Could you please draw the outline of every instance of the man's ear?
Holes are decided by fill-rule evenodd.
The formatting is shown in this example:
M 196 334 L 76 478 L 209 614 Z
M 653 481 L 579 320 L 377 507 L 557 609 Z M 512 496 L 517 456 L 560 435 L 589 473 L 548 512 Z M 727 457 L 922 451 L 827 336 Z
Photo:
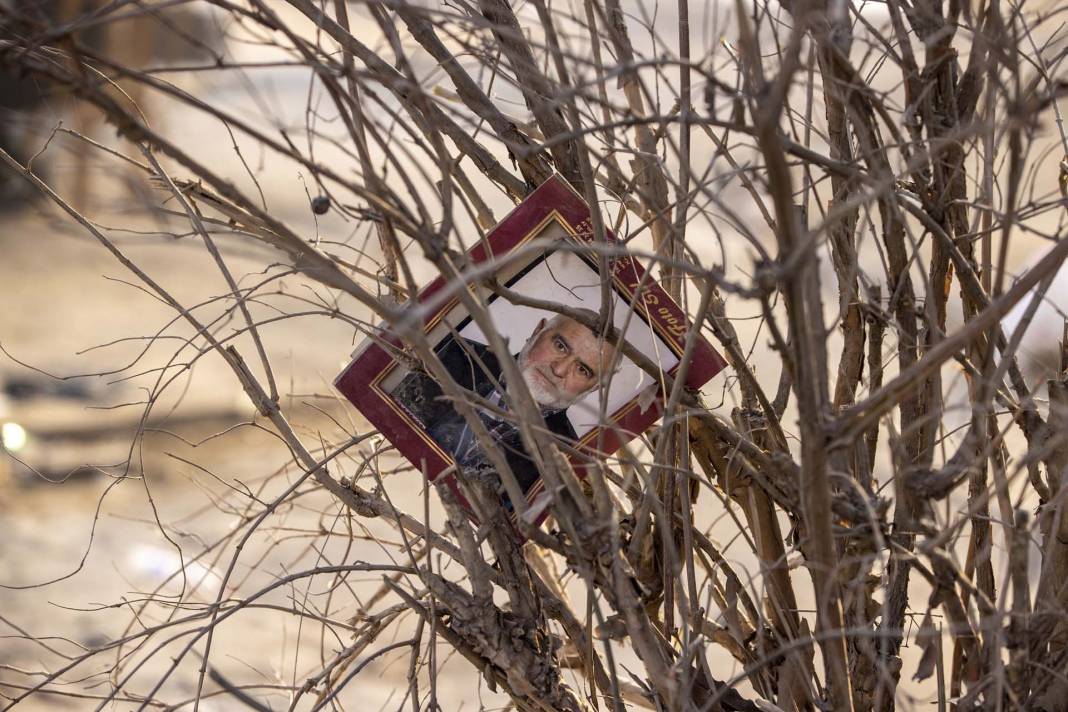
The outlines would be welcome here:
M 546 324 L 546 319 L 543 317 L 538 323 L 533 332 L 532 331 L 532 336 L 535 336 L 541 333 L 544 328 Z

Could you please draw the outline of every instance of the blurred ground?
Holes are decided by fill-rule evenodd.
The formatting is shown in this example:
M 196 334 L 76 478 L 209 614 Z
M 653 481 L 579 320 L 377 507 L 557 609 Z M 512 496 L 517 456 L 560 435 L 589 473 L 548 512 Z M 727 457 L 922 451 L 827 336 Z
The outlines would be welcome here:
M 8 399 L 3 419 L 21 423 L 29 435 L 20 455 L 43 472 L 35 475 L 13 462 L 0 491 L 0 585 L 22 587 L 66 577 L 44 587 L 0 591 L 0 615 L 7 624 L 0 635 L 13 634 L 12 623 L 32 634 L 68 637 L 70 642 L 51 640 L 49 645 L 68 654 L 78 645 L 93 647 L 122 634 L 134 602 L 180 568 L 175 543 L 189 561 L 240 519 L 228 506 L 217 506 L 219 495 L 245 484 L 263 500 L 289 482 L 288 475 L 260 484 L 291 458 L 283 444 L 266 430 L 245 426 L 193 448 L 190 444 L 252 419 L 252 408 L 221 360 L 211 354 L 197 364 L 189 384 L 178 381 L 163 395 L 150 426 L 173 433 L 153 432 L 140 441 L 129 468 L 112 466 L 128 458 L 147 389 L 153 389 L 156 373 L 114 384 L 123 374 L 74 379 L 92 393 L 90 401 L 56 398 Z M 108 254 L 86 237 L 30 212 L 0 221 L 6 259 L 0 261 L 0 282 L 13 298 L 0 314 L 0 342 L 14 358 L 52 373 L 66 375 L 114 370 L 127 364 L 143 347 L 140 341 L 78 355 L 79 351 L 117 339 L 153 334 L 173 318 L 169 308 L 116 279 L 130 279 Z M 291 398 L 285 405 L 297 429 L 312 442 L 342 435 L 332 416 L 354 429 L 367 429 L 333 400 L 314 395 L 330 393 L 329 381 L 347 357 L 352 333 L 321 318 L 313 328 L 296 318 L 263 331 L 279 376 Z M 317 626 L 308 624 L 298 639 L 293 617 L 250 612 L 221 627 L 211 661 L 242 683 L 289 681 L 316 670 L 320 647 Z M 322 529 L 336 526 L 337 505 L 313 491 L 267 523 L 277 533 L 254 541 L 242 556 L 234 575 L 267 584 L 274 575 L 311 566 L 323 555 L 341 560 L 383 560 L 381 547 L 358 538 L 344 557 L 341 537 L 334 537 L 335 547 L 321 553 L 308 549 L 307 542 Z M 212 290 L 202 255 L 176 244 L 128 247 L 130 256 L 185 301 Z M 407 667 L 386 657 L 365 671 L 360 693 L 373 710 L 405 686 Z M 60 658 L 36 646 L 9 638 L 0 643 L 0 665 L 26 670 L 55 667 Z M 189 566 L 188 575 L 203 579 L 202 602 L 212 602 L 229 555 Z M 95 703 L 36 697 L 19 709 L 91 709 Z M 137 370 L 158 368 L 175 349 L 174 340 L 155 345 Z M 47 379 L 5 358 L 0 375 L 47 383 Z M 191 659 L 171 689 L 192 696 L 196 663 Z M 301 591 L 299 586 L 264 599 L 284 607 Z M 246 709 L 226 698 L 213 698 L 204 710 Z M 369 592 L 379 586 L 378 576 L 364 575 L 355 590 Z M 39 678 L 1 671 L 4 681 L 26 684 Z M 144 614 L 143 625 L 163 614 L 157 608 Z M 335 612 L 339 621 L 351 619 L 356 609 Z M 325 646 L 327 651 L 350 644 L 346 638 Z M 247 265 L 235 258 L 230 264 L 239 275 Z M 158 662 L 144 672 L 147 678 L 162 671 Z M 71 474 L 63 484 L 47 482 Z M 273 708 L 287 706 L 276 695 Z M 132 479 L 115 479 L 125 470 Z
M 39 670 L 56 670 L 67 656 L 163 620 L 168 610 L 157 606 L 139 612 L 137 603 L 159 586 L 172 595 L 181 589 L 172 577 L 185 561 L 189 585 L 201 585 L 193 601 L 213 603 L 232 552 L 219 556 L 211 547 L 243 520 L 239 491 L 248 487 L 260 501 L 269 501 L 293 481 L 293 472 L 276 473 L 292 458 L 277 436 L 251 423 L 254 410 L 222 359 L 180 348 L 193 332 L 86 233 L 45 203 L 6 204 L 0 216 L 0 284 L 6 299 L 0 317 L 0 382 L 20 381 L 45 392 L 37 397 L 10 396 L 0 401 L 0 422 L 17 422 L 27 437 L 18 454 L 30 468 L 6 458 L 0 470 L 0 586 L 0 629 L 0 679 L 11 685 L 40 683 Z M 333 640 L 318 623 L 285 612 L 305 604 L 345 624 L 358 613 L 350 595 L 332 597 L 322 578 L 277 589 L 258 602 L 279 608 L 243 611 L 221 626 L 212 647 L 211 665 L 235 684 L 299 684 L 351 641 L 351 632 L 341 629 Z M 229 290 L 198 238 L 168 236 L 188 229 L 148 211 L 145 201 L 163 199 L 147 185 L 115 171 L 114 162 L 95 157 L 92 191 L 80 209 L 108 231 L 123 252 L 205 323 L 219 317 L 225 305 L 208 302 Z M 368 430 L 355 411 L 338 403 L 330 385 L 356 345 L 353 325 L 317 314 L 275 321 L 260 328 L 289 419 L 310 446 Z M 231 577 L 248 593 L 289 572 L 355 560 L 389 561 L 394 552 L 369 539 L 372 532 L 387 542 L 395 540 L 382 522 L 357 522 L 352 536 L 332 499 L 310 487 L 290 505 L 276 512 L 244 549 Z M 201 134 L 193 150 L 217 169 L 244 174 L 223 126 L 202 116 L 156 104 L 151 115 L 158 128 L 181 137 Z M 372 662 L 345 694 L 349 709 L 377 709 L 388 702 L 398 707 L 407 689 L 408 650 L 401 650 Z M 311 236 L 318 234 L 298 169 L 267 164 L 256 173 L 273 211 Z M 353 319 L 367 316 L 354 304 L 319 302 L 322 291 L 300 279 L 283 279 L 252 310 L 257 319 L 338 307 Z M 216 238 L 231 271 L 243 287 L 260 282 L 280 256 L 268 249 L 223 235 Z M 469 666 L 442 653 L 438 696 L 446 710 L 479 707 L 479 677 L 450 673 Z M 71 196 L 74 142 L 59 136 L 40 163 L 62 194 Z M 280 70 L 263 83 L 282 120 L 291 99 L 299 111 L 308 76 Z M 201 84 L 206 97 L 270 121 L 241 82 Z M 199 660 L 192 654 L 162 694 L 172 701 L 194 696 Z M 94 709 L 97 701 L 39 695 L 19 705 L 19 710 Z M 132 690 L 146 691 L 186 640 L 176 641 L 139 672 Z M 406 510 L 422 512 L 422 481 L 390 486 Z M 343 582 L 360 598 L 382 586 L 379 574 L 359 574 Z M 38 118 L 48 126 L 70 117 L 70 103 L 54 97 Z M 249 709 L 229 696 L 211 696 L 200 708 L 215 711 Z M 115 651 L 66 676 L 77 680 L 115 662 Z M 148 399 L 156 401 L 147 425 L 153 430 L 135 444 L 134 434 Z M 288 696 L 267 690 L 253 695 L 276 710 L 288 707 Z M 240 336 L 234 343 L 262 378 L 251 340 Z M 326 216 L 323 231 L 341 241 L 354 231 Z M 216 326 L 218 336 L 229 336 L 243 324 L 224 322 Z M 339 531 L 322 550 L 310 547 L 327 531 Z M 46 647 L 16 638 L 28 634 L 48 637 Z M 80 397 L 54 397 L 58 387 L 84 392 Z M 109 132 L 97 128 L 93 136 L 109 144 Z M 351 471 L 349 460 L 338 463 L 337 476 Z M 133 702 L 117 702 L 111 709 L 135 709 Z M 58 381 L 36 371 L 63 377 L 98 374 Z M 220 687 L 209 678 L 204 691 L 210 694 Z M 107 692 L 106 675 L 93 693 Z

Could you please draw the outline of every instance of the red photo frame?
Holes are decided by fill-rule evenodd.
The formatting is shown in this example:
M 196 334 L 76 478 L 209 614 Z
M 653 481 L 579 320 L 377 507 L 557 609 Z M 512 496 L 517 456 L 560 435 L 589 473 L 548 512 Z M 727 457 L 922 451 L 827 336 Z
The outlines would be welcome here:
M 402 340 L 384 326 L 357 349 L 352 361 L 335 380 L 335 387 L 415 466 L 425 471 L 430 480 L 449 487 L 458 500 L 471 511 L 453 475 L 438 477 L 455 464 L 455 460 L 427 435 L 426 429 L 382 385 L 397 369 L 408 370 L 393 355 L 405 349 Z M 472 266 L 503 258 L 536 238 L 557 235 L 580 246 L 594 241 L 589 207 L 562 177 L 554 176 L 540 186 L 467 253 Z M 683 311 L 630 254 L 608 256 L 607 260 L 615 295 L 634 308 L 634 312 L 679 359 L 683 355 L 687 334 L 692 325 Z M 607 456 L 654 424 L 662 416 L 662 394 L 658 391 L 651 405 L 639 406 L 639 393 L 612 412 L 607 424 L 595 426 L 578 439 L 571 461 L 579 477 L 584 477 L 590 457 Z M 686 375 L 686 386 L 697 390 L 724 368 L 726 362 L 703 336 L 698 335 Z M 441 276 L 421 290 L 417 300 L 422 306 L 435 305 L 425 313 L 424 332 L 429 335 L 457 305 L 458 299 L 445 297 L 448 281 Z M 541 496 L 545 485 L 539 478 L 526 492 L 533 523 L 539 524 L 547 514 L 547 497 Z M 528 265 L 545 258 L 534 251 Z M 676 363 L 667 372 L 673 376 L 680 364 Z M 609 232 L 608 241 L 622 244 Z M 515 263 L 508 269 L 518 273 Z

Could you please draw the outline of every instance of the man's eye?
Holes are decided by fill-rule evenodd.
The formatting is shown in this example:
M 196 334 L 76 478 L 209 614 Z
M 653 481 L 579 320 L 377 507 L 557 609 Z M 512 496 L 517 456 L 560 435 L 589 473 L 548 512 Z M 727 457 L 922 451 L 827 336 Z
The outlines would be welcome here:
M 566 351 L 566 344 L 559 338 L 554 339 L 554 343 L 558 351 Z
M 584 366 L 580 366 L 579 372 L 582 377 L 588 379 L 592 379 L 593 375 L 592 371 Z

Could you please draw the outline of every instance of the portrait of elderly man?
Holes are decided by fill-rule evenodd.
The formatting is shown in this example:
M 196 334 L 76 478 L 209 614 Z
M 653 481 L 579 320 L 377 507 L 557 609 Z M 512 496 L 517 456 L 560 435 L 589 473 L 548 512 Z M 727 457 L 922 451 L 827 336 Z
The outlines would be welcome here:
M 540 320 L 518 354 L 513 356 L 532 397 L 541 408 L 548 429 L 564 442 L 573 442 L 577 436 L 567 414 L 567 408 L 598 386 L 612 356 L 612 347 L 584 325 L 564 315 Z M 509 391 L 498 359 L 488 346 L 456 336 L 451 336 L 435 349 L 444 366 L 460 386 L 478 396 L 472 399 L 485 426 L 505 456 L 522 489 L 526 492 L 539 478 L 535 464 L 524 449 L 514 417 L 509 411 L 506 395 Z M 442 448 L 453 456 L 466 472 L 474 474 L 494 472 L 470 425 L 457 411 L 436 380 L 423 370 L 412 370 L 391 394 Z

